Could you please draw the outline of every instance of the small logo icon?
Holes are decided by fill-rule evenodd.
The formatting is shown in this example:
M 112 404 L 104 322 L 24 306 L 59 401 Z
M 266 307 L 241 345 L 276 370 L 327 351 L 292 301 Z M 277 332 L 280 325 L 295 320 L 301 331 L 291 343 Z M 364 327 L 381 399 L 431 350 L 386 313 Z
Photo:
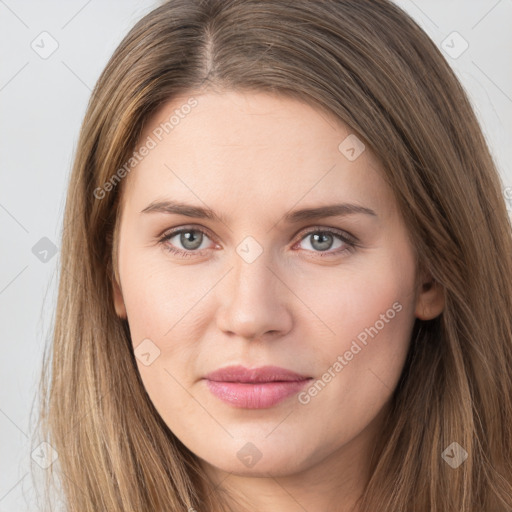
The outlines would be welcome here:
M 43 30 L 31 43 L 31 47 L 42 59 L 46 60 L 58 49 L 59 45 L 57 41 L 47 32 Z
M 456 469 L 468 458 L 468 454 L 461 445 L 460 446 L 457 442 L 453 442 L 442 452 L 441 456 L 452 468 Z
M 134 353 L 137 359 L 145 366 L 150 366 L 160 355 L 160 350 L 156 344 L 150 340 L 151 339 L 146 338 L 135 348 Z
M 237 246 L 236 251 L 247 263 L 252 263 L 262 254 L 263 250 L 262 246 L 251 236 L 248 236 Z
M 262 458 L 262 454 L 258 448 L 251 442 L 247 442 L 237 453 L 237 457 L 243 464 L 249 468 L 251 468 Z
M 50 239 L 46 237 L 42 237 L 32 248 L 32 252 L 41 262 L 46 263 L 57 253 L 57 248 Z
M 453 31 L 442 41 L 441 46 L 442 48 L 451 58 L 456 59 L 460 57 L 468 48 L 469 44 L 463 37 L 459 32 Z
M 43 469 L 47 469 L 57 460 L 58 456 L 57 452 L 48 442 L 43 442 L 35 448 L 31 454 L 31 458 Z
M 354 161 L 365 151 L 365 146 L 363 142 L 354 134 L 350 134 L 339 144 L 338 149 L 349 161 Z

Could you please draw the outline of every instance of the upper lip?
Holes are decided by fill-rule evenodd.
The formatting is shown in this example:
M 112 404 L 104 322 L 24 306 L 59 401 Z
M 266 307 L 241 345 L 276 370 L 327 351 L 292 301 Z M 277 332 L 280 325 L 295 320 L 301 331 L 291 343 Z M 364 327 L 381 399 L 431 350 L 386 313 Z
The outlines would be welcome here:
M 225 382 L 258 383 L 265 382 L 288 381 L 298 381 L 310 378 L 287 369 L 275 366 L 265 366 L 251 369 L 238 365 L 221 368 L 212 372 L 205 376 L 205 378 L 212 381 Z

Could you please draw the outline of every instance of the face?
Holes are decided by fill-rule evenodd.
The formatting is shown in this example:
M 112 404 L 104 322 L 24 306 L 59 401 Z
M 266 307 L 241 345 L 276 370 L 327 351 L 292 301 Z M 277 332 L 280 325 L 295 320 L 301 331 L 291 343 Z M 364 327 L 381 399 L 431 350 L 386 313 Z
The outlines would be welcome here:
M 378 161 L 347 126 L 317 108 L 297 100 L 260 93 L 207 93 L 175 98 L 152 117 L 139 141 L 151 148 L 125 179 L 119 241 L 119 283 L 114 294 L 117 315 L 127 318 L 140 375 L 151 400 L 171 431 L 208 466 L 242 475 L 285 475 L 307 470 L 356 447 L 359 451 L 381 427 L 377 421 L 387 405 L 402 371 L 415 318 L 430 318 L 437 315 L 441 304 L 432 289 L 417 281 L 414 251 L 392 193 L 384 181 Z M 268 372 L 232 373 L 206 379 L 211 372 L 233 365 L 253 370 L 267 365 L 281 368 Z M 175 113 L 171 131 L 161 128 Z

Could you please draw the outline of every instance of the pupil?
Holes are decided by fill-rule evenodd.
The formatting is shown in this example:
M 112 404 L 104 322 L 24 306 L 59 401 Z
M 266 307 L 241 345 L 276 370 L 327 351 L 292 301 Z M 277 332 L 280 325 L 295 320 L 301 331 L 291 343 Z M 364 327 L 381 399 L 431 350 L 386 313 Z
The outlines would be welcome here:
M 189 231 L 181 234 L 180 241 L 185 248 L 189 250 L 197 249 L 201 244 L 201 238 L 202 234 L 195 231 Z M 194 233 L 198 233 L 195 236 Z
M 322 251 L 329 249 L 332 244 L 332 235 L 328 233 L 324 233 L 320 234 L 314 234 L 313 237 L 313 241 L 312 246 Z M 320 246 L 315 247 L 315 243 L 317 243 L 320 239 Z

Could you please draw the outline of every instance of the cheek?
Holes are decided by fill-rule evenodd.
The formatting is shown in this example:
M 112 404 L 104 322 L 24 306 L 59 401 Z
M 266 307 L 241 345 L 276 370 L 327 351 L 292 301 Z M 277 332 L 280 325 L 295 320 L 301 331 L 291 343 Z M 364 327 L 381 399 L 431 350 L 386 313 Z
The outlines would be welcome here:
M 126 308 L 133 349 L 140 374 L 147 391 L 158 410 L 161 401 L 167 396 L 173 396 L 174 405 L 182 410 L 191 404 L 181 386 L 188 388 L 194 380 L 200 377 L 200 369 L 196 368 L 200 347 L 198 342 L 201 338 L 205 322 L 211 321 L 212 317 L 207 315 L 204 308 L 208 303 L 208 293 L 219 277 L 206 271 L 200 276 L 194 266 L 173 267 L 159 254 L 153 262 L 150 258 L 133 254 L 126 257 L 124 261 L 126 272 L 122 276 L 123 295 Z
M 334 332 L 322 340 L 318 350 L 319 370 L 316 381 L 299 397 L 310 415 L 324 417 L 326 421 L 325 427 L 332 432 L 339 432 L 341 422 L 347 435 L 354 435 L 373 419 L 391 396 L 400 377 L 408 350 L 415 317 L 414 278 L 415 268 L 412 256 L 406 250 L 401 261 L 391 255 L 384 254 L 369 265 L 345 272 L 336 280 L 327 281 L 323 288 L 324 293 L 310 291 L 308 296 L 313 306 L 322 306 L 322 319 Z M 341 416 L 326 413 L 336 409 L 342 412 Z
M 152 262 L 151 258 L 134 257 L 126 259 L 126 268 L 130 269 L 122 279 L 124 299 L 134 347 L 144 338 L 153 338 L 157 340 L 164 341 L 173 337 L 177 331 L 193 317 L 194 309 L 211 287 L 209 281 L 199 278 L 193 271 L 193 267 L 175 268 L 168 264 L 163 257 L 159 254 L 160 261 Z
M 406 250 L 400 260 L 383 251 L 378 257 L 356 260 L 323 273 L 316 272 L 311 278 L 298 282 L 295 289 L 300 296 L 306 298 L 307 304 L 329 332 L 322 328 L 323 348 L 338 350 L 361 334 L 360 339 L 364 341 L 366 330 L 377 324 L 377 331 L 384 333 L 401 332 L 409 326 L 415 299 L 414 294 L 414 261 Z M 318 325 L 314 320 L 303 321 L 302 327 Z
M 197 357 L 199 333 L 195 332 L 197 326 L 194 320 L 197 305 L 208 290 L 207 286 L 196 280 L 184 277 L 184 272 L 171 272 L 167 266 L 142 264 L 138 265 L 135 258 L 130 267 L 131 271 L 123 280 L 123 291 L 136 363 L 145 389 L 153 404 L 163 418 L 171 419 L 168 424 L 175 426 L 175 412 L 180 411 L 180 418 L 197 414 L 195 403 L 184 390 L 191 385 L 191 379 L 196 377 L 195 362 Z

